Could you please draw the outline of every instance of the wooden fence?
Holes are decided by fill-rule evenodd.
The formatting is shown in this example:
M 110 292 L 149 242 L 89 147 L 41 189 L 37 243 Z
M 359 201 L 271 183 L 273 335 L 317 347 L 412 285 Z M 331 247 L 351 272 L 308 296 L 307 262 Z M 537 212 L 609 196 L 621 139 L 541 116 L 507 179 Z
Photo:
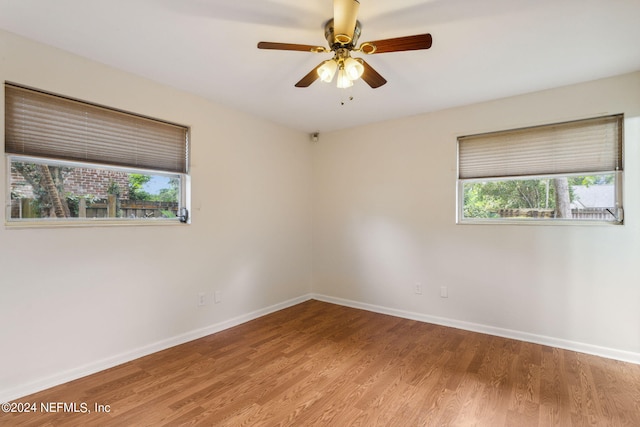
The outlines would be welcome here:
M 502 209 L 498 211 L 498 215 L 503 218 L 538 218 L 543 219 L 555 217 L 555 211 L 551 209 Z M 605 208 L 584 208 L 582 209 L 572 209 L 572 219 L 610 220 L 614 219 L 613 215 Z
M 126 200 L 118 200 L 113 196 L 109 195 L 108 201 L 88 204 L 84 203 L 84 199 L 80 199 L 78 216 L 89 218 L 107 218 L 111 217 L 126 218 L 161 218 L 171 216 L 177 216 L 178 206 L 177 202 L 138 201 Z

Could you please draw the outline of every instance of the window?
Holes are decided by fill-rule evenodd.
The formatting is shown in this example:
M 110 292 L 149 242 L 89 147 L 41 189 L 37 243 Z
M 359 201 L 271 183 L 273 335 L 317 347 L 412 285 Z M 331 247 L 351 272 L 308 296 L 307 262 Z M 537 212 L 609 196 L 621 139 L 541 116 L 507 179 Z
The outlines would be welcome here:
M 58 223 L 102 221 L 152 221 L 156 222 L 187 221 L 186 206 L 188 187 L 188 128 L 11 84 L 5 84 L 5 151 L 8 174 L 7 211 L 6 218 L 9 223 L 33 222 Z
M 622 131 L 623 115 L 610 116 L 514 130 L 462 137 L 458 138 L 458 221 L 467 223 L 486 222 L 527 222 L 539 223 L 577 221 L 621 224 L 623 220 L 622 197 L 623 157 Z

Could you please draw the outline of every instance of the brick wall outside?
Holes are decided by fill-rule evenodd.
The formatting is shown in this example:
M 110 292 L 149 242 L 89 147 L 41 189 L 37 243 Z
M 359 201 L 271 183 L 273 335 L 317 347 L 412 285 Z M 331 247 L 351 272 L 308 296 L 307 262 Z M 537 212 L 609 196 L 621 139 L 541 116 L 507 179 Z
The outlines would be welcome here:
M 11 176 L 12 192 L 19 198 L 34 198 L 33 189 L 19 172 L 12 170 L 11 172 Z
M 79 196 L 91 195 L 95 197 L 103 199 L 107 197 L 109 185 L 112 181 L 118 184 L 120 188 L 120 199 L 128 199 L 128 174 L 123 172 L 86 168 L 74 168 L 69 171 L 63 173 L 65 183 L 64 188 L 66 192 Z M 11 178 L 12 188 L 12 192 L 20 198 L 34 198 L 33 189 L 30 185 L 19 172 L 12 171 Z
M 86 168 L 75 168 L 65 174 L 65 191 L 79 196 L 90 195 L 100 198 L 106 198 L 108 193 L 107 191 L 111 182 L 117 183 L 120 189 L 120 199 L 128 199 L 128 174 L 123 172 Z

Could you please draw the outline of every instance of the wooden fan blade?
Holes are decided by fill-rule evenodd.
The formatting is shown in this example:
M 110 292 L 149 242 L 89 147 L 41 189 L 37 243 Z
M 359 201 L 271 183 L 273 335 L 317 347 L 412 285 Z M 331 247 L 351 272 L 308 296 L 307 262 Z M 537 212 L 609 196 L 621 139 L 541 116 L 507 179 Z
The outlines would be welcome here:
M 318 74 L 317 70 L 324 62 L 319 64 L 319 65 L 306 75 L 299 81 L 295 84 L 295 87 L 304 88 L 308 87 L 319 78 L 319 74 Z
M 361 45 L 362 52 L 369 54 L 387 53 L 392 52 L 415 50 L 428 49 L 432 46 L 432 37 L 429 33 L 425 34 L 402 37 L 366 42 Z M 375 50 L 371 53 L 370 46 L 375 46 Z
M 322 47 L 310 45 L 297 44 L 285 43 L 272 42 L 268 42 L 260 41 L 257 46 L 260 49 L 284 50 L 291 51 L 319 52 L 325 51 L 326 49 Z
M 364 71 L 361 77 L 371 88 L 377 88 L 387 83 L 386 79 L 383 77 L 365 61 L 360 58 L 358 60 L 362 63 L 364 67 Z
M 334 40 L 343 44 L 348 44 L 352 41 L 357 19 L 360 4 L 358 0 L 334 0 Z

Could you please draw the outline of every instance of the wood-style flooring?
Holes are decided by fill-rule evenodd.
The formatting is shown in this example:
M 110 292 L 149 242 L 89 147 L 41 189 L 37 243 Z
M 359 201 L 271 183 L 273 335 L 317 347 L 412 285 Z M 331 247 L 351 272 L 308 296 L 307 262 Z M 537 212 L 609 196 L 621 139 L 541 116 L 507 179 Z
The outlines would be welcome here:
M 368 312 L 312 300 L 213 335 L 208 336 L 18 400 L 22 403 L 52 404 L 62 412 L 44 413 L 0 414 L 0 425 L 23 426 L 148 426 L 177 425 L 238 426 L 518 426 L 640 426 L 640 366 L 559 349 Z M 55 406 L 56 402 L 76 404 L 75 412 L 64 412 L 64 406 Z M 96 404 L 101 405 L 110 412 L 95 412 Z

